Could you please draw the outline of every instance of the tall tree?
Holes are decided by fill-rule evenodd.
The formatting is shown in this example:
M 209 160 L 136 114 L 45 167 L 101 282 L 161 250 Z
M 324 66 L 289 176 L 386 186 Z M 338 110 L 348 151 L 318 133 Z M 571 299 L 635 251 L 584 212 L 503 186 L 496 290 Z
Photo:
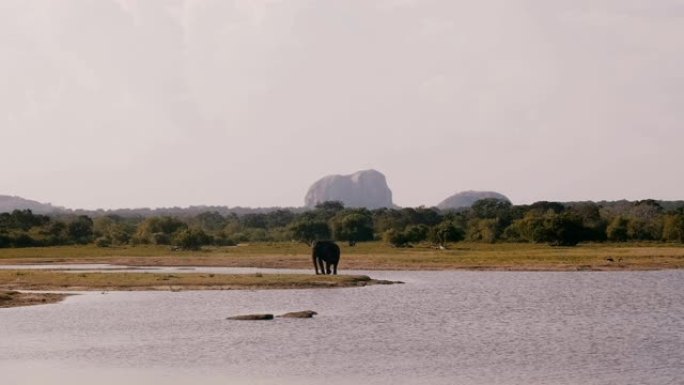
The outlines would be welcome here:
M 365 209 L 349 211 L 343 210 L 331 219 L 332 231 L 334 239 L 341 241 L 348 241 L 351 245 L 361 241 L 369 241 L 373 239 L 373 224 L 371 214 Z
M 91 242 L 93 238 L 93 223 L 92 219 L 85 215 L 81 215 L 73 219 L 67 226 L 67 231 L 68 235 L 73 242 L 80 244 L 86 244 Z
M 314 220 L 306 218 L 301 218 L 287 227 L 291 235 L 292 239 L 311 245 L 314 241 L 319 240 L 330 239 L 331 231 L 327 223 L 319 220 Z

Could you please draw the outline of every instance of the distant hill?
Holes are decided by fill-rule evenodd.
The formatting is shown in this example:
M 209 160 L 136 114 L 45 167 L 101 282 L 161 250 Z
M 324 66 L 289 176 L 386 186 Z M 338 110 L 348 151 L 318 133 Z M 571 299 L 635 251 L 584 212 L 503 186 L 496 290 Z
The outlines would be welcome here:
M 7 212 L 11 212 L 15 210 L 30 210 L 36 214 L 49 214 L 57 216 L 66 215 L 86 215 L 92 217 L 97 217 L 109 215 L 114 215 L 124 217 L 142 217 L 165 216 L 190 217 L 206 212 L 217 212 L 222 215 L 227 216 L 233 214 L 240 215 L 267 213 L 279 210 L 288 210 L 294 212 L 300 212 L 306 210 L 303 208 L 285 208 L 277 207 L 255 208 L 244 207 L 210 206 L 203 205 L 184 207 L 146 208 L 100 209 L 95 210 L 77 209 L 69 209 L 59 206 L 55 206 L 49 203 L 43 203 L 16 196 L 0 195 L 0 213 Z
M 25 199 L 17 196 L 0 195 L 0 213 L 5 212 L 11 212 L 14 210 L 24 210 L 28 209 L 37 214 L 46 214 L 65 211 L 64 207 L 54 206 L 48 203 L 42 203 L 37 201 Z
M 482 199 L 491 198 L 502 200 L 510 202 L 510 200 L 504 195 L 496 192 L 488 191 L 474 191 L 463 191 L 450 196 L 437 205 L 438 208 L 444 210 L 452 209 L 469 208 L 477 201 Z
M 394 207 L 392 200 L 392 193 L 387 184 L 385 176 L 381 173 L 375 170 L 363 170 L 350 175 L 331 175 L 323 177 L 314 183 L 309 189 L 305 198 L 305 206 L 309 208 L 313 208 L 319 203 L 327 201 L 340 201 L 347 207 L 364 207 L 370 209 Z

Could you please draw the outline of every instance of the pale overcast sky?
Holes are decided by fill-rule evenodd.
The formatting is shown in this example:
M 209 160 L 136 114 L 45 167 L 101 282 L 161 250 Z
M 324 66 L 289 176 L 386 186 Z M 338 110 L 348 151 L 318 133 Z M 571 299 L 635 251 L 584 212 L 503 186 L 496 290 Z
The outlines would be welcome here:
M 470 1 L 367 0 L 349 1 L 293 0 L 168 0 L 1 0 L 0 11 L 0 192 L 74 208 L 160 207 L 211 204 L 234 206 L 301 206 L 308 187 L 321 176 L 374 168 L 385 174 L 398 206 L 434 205 L 457 190 L 497 190 L 518 203 L 548 200 L 684 199 L 684 0 L 492 0 Z

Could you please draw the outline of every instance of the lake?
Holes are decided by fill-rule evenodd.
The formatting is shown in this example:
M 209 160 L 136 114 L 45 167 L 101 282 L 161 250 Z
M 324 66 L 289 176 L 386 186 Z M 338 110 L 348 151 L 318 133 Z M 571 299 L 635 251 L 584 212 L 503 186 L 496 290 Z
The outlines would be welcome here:
M 683 384 L 684 372 L 684 270 L 644 272 L 347 272 L 367 274 L 374 278 L 405 281 L 404 285 L 376 286 L 342 289 L 235 291 L 143 292 L 91 292 L 71 297 L 58 304 L 0 310 L 0 381 L 3 385 L 36 384 L 374 384 Z M 227 316 L 250 313 L 280 313 L 310 309 L 320 313 L 314 319 L 278 319 L 271 321 L 228 321 Z M 190 271 L 235 272 L 270 272 L 264 269 L 198 268 Z M 163 267 L 154 271 L 189 271 Z M 86 265 L 83 270 L 97 270 L 98 266 Z

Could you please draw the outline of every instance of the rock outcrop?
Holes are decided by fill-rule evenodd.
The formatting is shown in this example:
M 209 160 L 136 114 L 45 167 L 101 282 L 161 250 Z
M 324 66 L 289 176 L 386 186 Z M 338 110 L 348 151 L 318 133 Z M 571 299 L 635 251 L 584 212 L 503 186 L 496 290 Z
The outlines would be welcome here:
M 438 204 L 437 207 L 444 210 L 466 208 L 470 207 L 478 200 L 490 198 L 502 200 L 511 202 L 508 198 L 502 194 L 496 192 L 486 191 L 464 191 L 455 194 L 447 198 Z
M 274 314 L 247 314 L 245 315 L 241 315 L 229 317 L 228 316 L 227 320 L 248 320 L 252 321 L 265 320 L 274 320 Z M 290 312 L 276 316 L 279 318 L 313 318 L 313 316 L 318 314 L 317 312 L 310 310 L 303 310 L 305 311 Z
M 289 312 L 282 315 L 277 316 L 279 317 L 286 318 L 312 318 L 313 316 L 318 314 L 317 312 L 309 310 L 304 310 L 306 311 Z
M 229 320 L 273 320 L 274 318 L 273 314 L 250 314 L 246 315 L 240 315 L 226 318 Z
M 347 207 L 362 207 L 373 209 L 387 207 L 394 207 L 392 200 L 392 193 L 387 184 L 385 176 L 381 173 L 375 170 L 363 170 L 350 175 L 332 175 L 324 177 L 313 184 L 309 189 L 305 198 L 305 207 L 312 208 L 318 204 L 327 201 L 340 201 Z

